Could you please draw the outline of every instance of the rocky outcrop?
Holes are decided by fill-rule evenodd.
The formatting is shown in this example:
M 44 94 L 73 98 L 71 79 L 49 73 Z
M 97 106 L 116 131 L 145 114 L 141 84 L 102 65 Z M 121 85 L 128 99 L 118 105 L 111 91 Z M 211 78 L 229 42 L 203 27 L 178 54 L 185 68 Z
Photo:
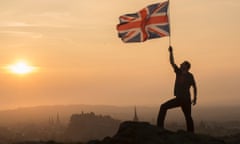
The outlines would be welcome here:
M 220 138 L 225 140 L 224 141 L 228 144 L 239 144 L 240 142 L 240 133 L 234 135 L 231 135 L 222 137 Z
M 87 143 L 90 144 L 225 144 L 225 142 L 216 138 L 210 136 L 198 134 L 189 133 L 184 131 L 172 132 L 167 130 L 161 129 L 148 123 L 144 122 L 122 122 L 120 126 L 117 133 L 112 137 L 107 137 L 101 141 L 91 141 Z

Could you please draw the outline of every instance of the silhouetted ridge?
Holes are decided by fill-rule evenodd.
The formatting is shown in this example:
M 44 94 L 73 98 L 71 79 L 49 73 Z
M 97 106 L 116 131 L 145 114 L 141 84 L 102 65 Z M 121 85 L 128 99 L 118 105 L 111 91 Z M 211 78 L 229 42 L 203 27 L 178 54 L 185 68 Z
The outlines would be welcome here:
M 197 134 L 190 133 L 183 131 L 174 132 L 162 129 L 161 129 L 146 122 L 129 122 L 129 121 L 121 123 L 117 133 L 112 137 L 107 137 L 101 141 L 91 141 L 87 143 L 90 144 L 225 144 L 225 142 L 216 138 L 210 136 Z
M 220 138 L 224 139 L 224 141 L 228 144 L 239 144 L 240 142 L 240 133 L 233 135 L 231 135 L 222 137 Z

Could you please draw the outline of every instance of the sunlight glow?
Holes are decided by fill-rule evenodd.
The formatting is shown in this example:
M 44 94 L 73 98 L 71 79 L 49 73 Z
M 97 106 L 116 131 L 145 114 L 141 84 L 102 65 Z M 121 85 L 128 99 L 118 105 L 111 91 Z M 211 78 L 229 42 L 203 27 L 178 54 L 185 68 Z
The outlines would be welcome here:
M 30 66 L 24 61 L 18 61 L 18 62 L 12 65 L 9 65 L 7 68 L 9 71 L 15 74 L 18 74 L 22 75 L 23 74 L 27 74 L 32 72 L 36 70 L 36 67 Z

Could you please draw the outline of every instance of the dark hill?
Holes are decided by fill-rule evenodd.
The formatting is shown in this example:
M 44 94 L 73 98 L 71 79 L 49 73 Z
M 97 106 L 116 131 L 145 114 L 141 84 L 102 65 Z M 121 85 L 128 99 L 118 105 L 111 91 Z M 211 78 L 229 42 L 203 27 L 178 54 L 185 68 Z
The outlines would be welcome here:
M 161 129 L 146 122 L 122 122 L 120 126 L 117 133 L 112 137 L 108 137 L 104 139 L 101 141 L 91 141 L 87 143 L 90 144 L 225 144 L 225 142 L 216 138 L 210 136 L 197 134 L 194 134 L 183 131 L 173 132 Z
M 225 140 L 224 141 L 228 144 L 239 144 L 240 142 L 240 133 L 239 134 L 231 135 L 222 137 L 220 138 Z

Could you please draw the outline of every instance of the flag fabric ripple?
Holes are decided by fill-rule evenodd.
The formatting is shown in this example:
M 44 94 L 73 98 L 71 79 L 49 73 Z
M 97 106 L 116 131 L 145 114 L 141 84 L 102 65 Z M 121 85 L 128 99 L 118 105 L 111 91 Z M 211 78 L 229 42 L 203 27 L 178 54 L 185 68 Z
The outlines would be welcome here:
M 124 42 L 142 42 L 147 40 L 148 39 L 158 38 L 171 35 L 170 34 L 169 23 L 167 11 L 168 11 L 168 1 L 160 3 L 158 3 L 150 5 L 144 8 L 138 12 L 137 13 L 127 14 L 123 15 L 119 17 L 120 23 L 117 25 L 118 35 Z

